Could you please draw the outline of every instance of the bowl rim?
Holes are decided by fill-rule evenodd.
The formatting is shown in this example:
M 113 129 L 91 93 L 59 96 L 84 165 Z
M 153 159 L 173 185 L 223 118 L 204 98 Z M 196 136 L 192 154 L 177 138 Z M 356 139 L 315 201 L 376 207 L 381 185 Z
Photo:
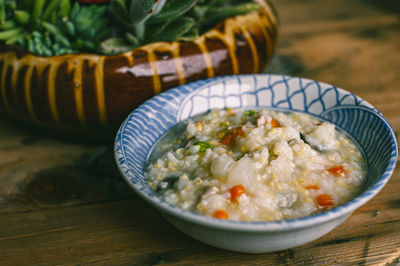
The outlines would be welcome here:
M 389 180 L 395 168 L 398 154 L 398 145 L 393 129 L 385 117 L 372 105 L 368 102 L 350 92 L 326 83 L 306 78 L 286 75 L 274 74 L 242 74 L 236 75 L 222 76 L 193 82 L 170 89 L 159 94 L 146 101 L 133 111 L 132 111 L 121 125 L 116 135 L 114 146 L 114 157 L 119 170 L 124 179 L 139 197 L 165 215 L 175 217 L 185 221 L 203 226 L 224 230 L 248 232 L 261 232 L 284 231 L 298 229 L 328 222 L 350 214 L 374 197 L 385 185 Z M 384 122 L 385 128 L 390 132 L 390 140 L 392 144 L 391 156 L 383 174 L 378 178 L 374 184 L 355 197 L 351 200 L 341 205 L 326 211 L 316 214 L 298 218 L 292 219 L 272 221 L 253 221 L 225 220 L 217 219 L 181 209 L 166 202 L 157 197 L 152 197 L 140 190 L 130 181 L 130 177 L 123 171 L 123 166 L 127 162 L 122 162 L 118 159 L 122 156 L 117 151 L 119 144 L 118 136 L 122 134 L 124 128 L 129 121 L 134 117 L 136 110 L 141 110 L 153 100 L 161 99 L 179 91 L 184 87 L 190 85 L 192 89 L 190 93 L 184 93 L 186 97 L 181 103 L 183 103 L 200 88 L 211 85 L 209 83 L 220 83 L 230 79 L 237 79 L 249 77 L 269 77 L 296 78 L 309 82 L 315 82 L 320 85 L 335 87 L 340 92 L 351 95 L 361 100 L 367 106 L 369 110 L 380 118 Z

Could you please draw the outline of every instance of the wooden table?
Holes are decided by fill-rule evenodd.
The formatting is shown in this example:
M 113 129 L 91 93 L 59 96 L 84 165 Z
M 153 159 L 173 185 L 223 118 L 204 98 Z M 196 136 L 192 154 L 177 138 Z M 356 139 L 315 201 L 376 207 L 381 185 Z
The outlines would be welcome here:
M 400 170 L 396 169 L 390 181 L 380 193 L 366 205 L 359 209 L 341 226 L 322 238 L 304 246 L 280 252 L 265 254 L 240 254 L 210 247 L 191 239 L 173 228 L 155 211 L 132 193 L 120 176 L 113 162 L 112 140 L 102 145 L 89 145 L 45 137 L 38 133 L 32 133 L 2 118 L 0 128 L 0 265 L 43 264 L 47 265 L 76 264 L 113 264 L 146 265 L 163 263 L 178 264 L 246 264 L 250 265 L 309 264 L 398 264 L 400 259 Z M 397 133 L 400 128 L 400 8 L 399 1 L 357 0 L 327 0 L 323 1 L 275 0 L 282 24 L 278 54 L 271 65 L 269 71 L 301 76 L 324 81 L 354 92 L 374 105 L 385 115 Z

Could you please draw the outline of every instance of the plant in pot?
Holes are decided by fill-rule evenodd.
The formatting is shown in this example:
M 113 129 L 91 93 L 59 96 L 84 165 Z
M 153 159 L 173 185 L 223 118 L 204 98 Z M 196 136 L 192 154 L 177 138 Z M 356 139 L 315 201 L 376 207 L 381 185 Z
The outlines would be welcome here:
M 270 3 L 265 0 L 247 1 L 229 0 L 100 0 L 0 0 L 0 111 L 14 118 L 45 127 L 70 132 L 85 132 L 96 136 L 103 131 L 111 131 L 136 107 L 151 96 L 173 87 L 197 80 L 222 75 L 245 73 L 256 73 L 262 71 L 274 52 L 278 33 L 277 17 Z

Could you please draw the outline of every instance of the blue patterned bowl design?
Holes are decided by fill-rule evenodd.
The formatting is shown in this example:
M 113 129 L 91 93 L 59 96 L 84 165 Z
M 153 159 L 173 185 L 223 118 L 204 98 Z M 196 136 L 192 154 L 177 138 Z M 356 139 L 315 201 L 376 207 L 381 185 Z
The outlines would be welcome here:
M 241 75 L 221 77 L 191 83 L 164 92 L 147 101 L 131 113 L 121 126 L 115 139 L 115 158 L 121 173 L 128 183 L 142 198 L 155 207 L 175 226 L 195 238 L 212 245 L 233 250 L 248 252 L 262 252 L 278 250 L 299 245 L 315 239 L 331 230 L 342 222 L 356 209 L 364 204 L 380 191 L 388 181 L 394 169 L 397 158 L 397 144 L 393 129 L 380 112 L 370 104 L 356 95 L 331 85 L 308 79 L 288 76 L 260 74 L 261 75 Z M 163 202 L 152 189 L 148 187 L 143 175 L 143 168 L 156 141 L 175 125 L 181 121 L 214 108 L 228 108 L 268 108 L 284 111 L 300 111 L 335 124 L 338 128 L 348 133 L 362 149 L 367 165 L 367 180 L 363 193 L 347 203 L 328 211 L 311 216 L 290 220 L 267 222 L 251 222 L 218 220 L 182 210 Z M 235 232 L 264 232 L 256 240 L 247 235 L 248 246 L 244 247 L 227 243 L 236 240 Z M 210 239 L 220 229 L 231 231 L 229 235 L 220 235 L 226 240 Z M 277 230 L 286 231 L 285 235 L 273 240 L 267 234 Z M 193 231 L 197 224 L 215 231 L 200 233 L 196 235 Z M 307 232 L 307 227 L 316 227 L 324 225 L 319 234 Z M 285 242 L 272 244 L 271 241 Z

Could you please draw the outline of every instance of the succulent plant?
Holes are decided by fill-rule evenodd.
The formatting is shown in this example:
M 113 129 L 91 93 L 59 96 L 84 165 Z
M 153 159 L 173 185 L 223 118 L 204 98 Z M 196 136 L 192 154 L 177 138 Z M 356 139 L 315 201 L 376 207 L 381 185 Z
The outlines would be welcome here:
M 7 44 L 18 45 L 26 48 L 31 52 L 38 55 L 49 56 L 69 53 L 84 52 L 96 52 L 99 41 L 109 34 L 110 30 L 105 27 L 109 22 L 105 15 L 107 6 L 96 6 L 82 7 L 76 2 L 72 7 L 70 0 L 37 0 L 33 1 L 29 0 L 22 1 L 8 0 L 0 0 L 0 39 Z
M 170 0 L 166 1 L 146 0 L 113 0 L 111 5 L 113 14 L 122 24 L 124 28 L 123 33 L 114 38 L 109 39 L 102 43 L 102 48 L 104 53 L 108 53 L 123 52 L 151 42 L 162 41 L 192 41 L 205 31 L 226 18 L 256 10 L 260 7 L 251 1 L 219 0 Z M 139 6 L 148 7 L 140 9 Z
M 88 5 L 82 5 L 78 2 L 90 3 L 109 2 L 104 0 L 82 0 L 78 1 L 68 0 L 0 0 L 0 41 L 10 45 L 17 45 L 25 48 L 35 54 L 43 56 L 50 56 L 71 53 L 83 53 L 114 54 L 128 51 L 148 43 L 162 41 L 191 41 L 223 19 L 258 9 L 260 7 L 251 1 L 224 0 L 113 0 L 109 3 Z

